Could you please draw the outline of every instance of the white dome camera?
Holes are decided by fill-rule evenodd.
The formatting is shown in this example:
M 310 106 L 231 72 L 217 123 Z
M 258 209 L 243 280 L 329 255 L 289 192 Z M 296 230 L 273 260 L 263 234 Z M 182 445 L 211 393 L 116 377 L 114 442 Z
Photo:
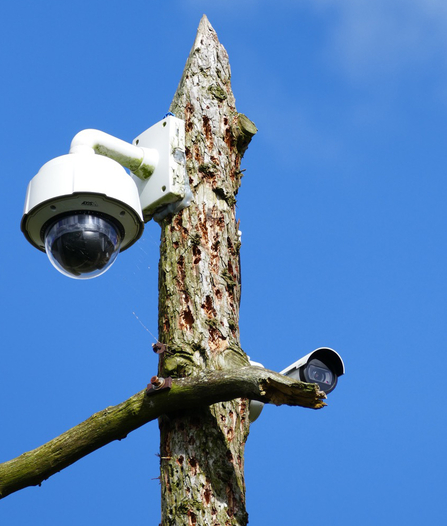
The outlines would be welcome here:
M 21 226 L 26 238 L 33 246 L 46 253 L 54 267 L 64 275 L 78 279 L 87 279 L 99 276 L 111 267 L 119 252 L 128 248 L 138 240 L 142 234 L 145 222 L 158 214 L 175 213 L 190 203 L 190 193 L 186 178 L 184 147 L 184 122 L 170 115 L 136 138 L 133 145 L 97 130 L 85 130 L 76 135 L 72 142 L 69 154 L 58 157 L 46 163 L 29 183 Z M 128 174 L 124 168 L 131 169 L 132 175 Z
M 110 268 L 120 250 L 124 250 L 130 246 L 141 236 L 144 226 L 137 187 L 122 166 L 115 161 L 93 153 L 67 154 L 54 159 L 45 164 L 29 184 L 21 226 L 23 232 L 30 243 L 40 250 L 45 252 L 56 269 L 67 276 L 79 279 L 86 279 L 98 276 Z
M 291 378 L 308 383 L 316 383 L 320 389 L 326 393 L 329 393 L 335 389 L 339 377 L 345 373 L 345 368 L 344 363 L 341 357 L 335 350 L 325 347 L 321 347 L 306 355 L 284 369 L 279 373 Z M 254 422 L 259 416 L 264 406 L 264 403 L 253 399 L 250 403 L 250 422 Z M 260 363 L 254 362 L 250 360 L 251 365 L 263 367 Z

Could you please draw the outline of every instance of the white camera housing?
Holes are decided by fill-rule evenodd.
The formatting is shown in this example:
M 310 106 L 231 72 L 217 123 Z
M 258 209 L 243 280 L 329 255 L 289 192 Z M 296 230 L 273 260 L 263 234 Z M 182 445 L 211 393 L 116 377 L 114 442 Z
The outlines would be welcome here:
M 46 163 L 28 185 L 21 228 L 29 242 L 38 249 L 47 253 L 53 265 L 65 275 L 78 279 L 87 279 L 98 276 L 107 270 L 114 261 L 118 252 L 127 249 L 139 239 L 144 229 L 144 223 L 157 214 L 174 213 L 189 205 L 191 196 L 186 174 L 184 121 L 168 114 L 164 119 L 142 134 L 131 144 L 97 130 L 83 130 L 74 137 L 69 154 L 58 157 Z M 131 171 L 132 175 L 127 174 L 125 167 Z
M 28 241 L 41 251 L 45 251 L 45 230 L 51 222 L 63 215 L 90 212 L 100 216 L 111 217 L 120 224 L 124 232 L 120 250 L 128 248 L 141 236 L 144 226 L 138 191 L 135 184 L 121 165 L 115 161 L 104 156 L 86 153 L 79 153 L 60 156 L 46 163 L 28 185 L 27 193 L 21 227 Z
M 340 355 L 333 349 L 326 347 L 322 347 L 316 349 L 290 365 L 279 373 L 300 381 L 311 383 L 316 383 L 323 392 L 329 393 L 336 387 L 338 378 L 345 373 L 345 368 L 344 363 Z M 250 403 L 250 423 L 254 422 L 259 416 L 265 404 L 254 399 Z M 254 362 L 250 360 L 251 365 L 263 367 L 260 363 Z

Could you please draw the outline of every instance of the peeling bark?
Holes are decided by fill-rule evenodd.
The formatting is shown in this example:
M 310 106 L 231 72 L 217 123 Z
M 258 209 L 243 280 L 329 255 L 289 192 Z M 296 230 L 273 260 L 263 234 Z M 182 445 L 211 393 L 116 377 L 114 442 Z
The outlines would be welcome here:
M 236 197 L 241 181 L 240 161 L 257 127 L 245 116 L 237 112 L 230 82 L 231 72 L 227 54 L 205 15 L 201 22 L 180 83 L 169 110 L 185 121 L 187 170 L 194 199 L 190 207 L 162 222 L 159 274 L 159 339 L 168 346 L 170 352 L 160 358 L 159 373 L 175 377 L 194 376 L 203 371 L 221 370 L 248 365 L 248 360 L 240 345 L 239 330 L 240 276 L 238 225 L 235 216 Z M 245 507 L 244 448 L 249 429 L 247 400 L 242 399 L 215 405 L 209 408 L 196 410 L 179 418 L 170 416 L 160 417 L 161 446 L 162 515 L 162 525 L 219 524 L 246 525 L 248 518 Z
M 326 397 L 315 385 L 297 382 L 271 371 L 254 367 L 248 367 L 237 370 L 205 373 L 193 377 L 174 380 L 171 390 L 161 390 L 149 396 L 143 390 L 117 406 L 109 407 L 91 416 L 90 418 L 47 443 L 14 459 L 0 464 L 0 499 L 28 486 L 39 485 L 51 476 L 92 452 L 115 440 L 122 440 L 132 431 L 163 414 L 172 414 L 171 418 L 178 418 L 182 412 L 190 412 L 195 408 L 240 397 L 274 403 L 278 405 L 285 403 L 318 409 L 324 405 L 322 399 Z M 205 500 L 210 499 L 211 492 L 208 488 L 204 493 Z M 181 465 L 185 457 L 175 459 Z

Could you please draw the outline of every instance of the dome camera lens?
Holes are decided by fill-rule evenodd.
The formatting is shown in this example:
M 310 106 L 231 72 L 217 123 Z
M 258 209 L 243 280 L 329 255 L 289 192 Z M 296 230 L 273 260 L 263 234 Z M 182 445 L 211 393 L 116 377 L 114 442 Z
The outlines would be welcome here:
M 121 239 L 117 229 L 111 221 L 91 214 L 75 214 L 58 219 L 48 228 L 45 238 L 45 246 L 46 252 L 53 266 L 64 275 L 77 279 L 88 279 L 99 276 L 109 269 L 115 260 L 120 248 Z

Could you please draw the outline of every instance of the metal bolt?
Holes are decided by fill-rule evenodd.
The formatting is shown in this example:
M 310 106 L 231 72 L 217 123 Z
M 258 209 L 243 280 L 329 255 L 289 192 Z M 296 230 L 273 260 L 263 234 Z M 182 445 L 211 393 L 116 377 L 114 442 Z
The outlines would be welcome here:
M 165 379 L 161 377 L 155 376 L 153 376 L 150 381 L 154 389 L 159 389 L 163 387 L 165 383 Z
M 158 354 L 163 354 L 167 350 L 165 345 L 159 342 L 155 344 L 152 344 L 153 351 Z

